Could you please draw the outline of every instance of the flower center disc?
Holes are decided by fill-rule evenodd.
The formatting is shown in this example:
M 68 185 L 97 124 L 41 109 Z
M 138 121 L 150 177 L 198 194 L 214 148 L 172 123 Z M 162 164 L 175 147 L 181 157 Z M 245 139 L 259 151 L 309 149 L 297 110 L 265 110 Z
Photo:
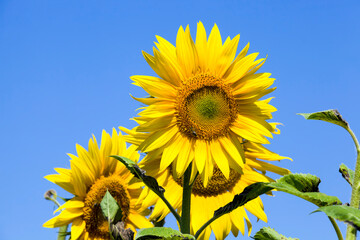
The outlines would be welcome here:
M 190 79 L 178 92 L 176 112 L 177 119 L 177 123 L 181 132 L 192 138 L 199 138 L 205 140 L 211 140 L 226 134 L 230 125 L 236 118 L 237 113 L 235 101 L 231 94 L 228 86 L 222 83 L 222 81 L 214 77 L 207 74 L 199 74 Z
M 100 204 L 107 190 L 108 190 L 117 202 L 121 209 L 123 215 L 122 220 L 124 223 L 129 214 L 130 202 L 129 194 L 127 190 L 124 186 L 124 181 L 121 177 L 116 175 L 114 175 L 107 177 L 102 177 L 95 182 L 91 187 L 86 196 L 85 201 L 85 205 L 83 209 L 84 213 L 83 217 L 86 223 L 86 229 L 89 234 L 90 238 L 109 239 L 109 226 L 107 221 L 103 215 Z
M 203 196 L 208 197 L 213 196 L 217 196 L 228 191 L 231 191 L 241 178 L 241 174 L 232 169 L 230 169 L 230 174 L 229 179 L 226 179 L 219 168 L 215 167 L 213 172 L 213 176 L 209 181 L 207 187 L 204 187 L 204 186 L 203 182 L 199 176 L 195 179 L 192 189 L 192 193 L 199 196 Z M 183 177 L 182 177 L 175 180 L 181 187 L 183 184 Z

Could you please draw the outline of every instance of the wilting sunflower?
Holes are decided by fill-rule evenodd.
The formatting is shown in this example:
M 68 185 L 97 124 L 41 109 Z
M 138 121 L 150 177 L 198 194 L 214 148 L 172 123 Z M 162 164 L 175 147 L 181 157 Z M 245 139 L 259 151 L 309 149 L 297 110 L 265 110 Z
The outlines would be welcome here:
M 191 36 L 189 27 L 179 29 L 176 40 L 176 47 L 161 37 L 156 36 L 158 42 L 153 50 L 154 56 L 143 51 L 145 59 L 159 77 L 145 76 L 132 76 L 135 85 L 139 86 L 149 93 L 150 98 L 134 98 L 147 105 L 135 120 L 140 125 L 132 130 L 122 129 L 130 135 L 126 137 L 127 141 L 139 145 L 139 150 L 149 153 L 155 158 L 161 156 L 160 171 L 164 170 L 171 165 L 175 175 L 182 176 L 190 163 L 200 174 L 205 186 L 213 174 L 215 164 L 223 175 L 228 179 L 232 168 L 241 174 L 244 167 L 244 156 L 242 144 L 244 139 L 258 143 L 268 143 L 267 137 L 272 137 L 273 127 L 266 120 L 272 118 L 272 113 L 277 109 L 269 104 L 271 98 L 264 100 L 258 100 L 275 89 L 270 87 L 274 80 L 269 73 L 256 73 L 266 60 L 264 58 L 256 60 L 258 53 L 247 54 L 249 48 L 249 44 L 236 56 L 239 34 L 231 40 L 229 36 L 223 44 L 218 27 L 215 24 L 208 38 L 203 25 L 200 21 L 198 25 L 195 44 Z
M 205 188 L 201 178 L 197 177 L 193 186 L 191 198 L 191 213 L 190 228 L 191 234 L 195 234 L 197 230 L 213 216 L 214 211 L 232 201 L 235 195 L 241 193 L 245 187 L 257 182 L 269 182 L 273 180 L 265 175 L 266 171 L 273 172 L 282 175 L 289 174 L 288 170 L 269 163 L 262 160 L 273 161 L 287 158 L 279 155 L 268 150 L 259 144 L 248 142 L 244 144 L 246 163 L 243 167 L 243 172 L 239 173 L 234 170 L 230 170 L 230 175 L 227 179 L 216 165 L 213 169 L 213 176 Z M 239 229 L 244 236 L 246 223 L 249 235 L 252 227 L 246 211 L 251 213 L 263 221 L 267 221 L 267 219 L 261 199 L 259 197 L 255 199 L 216 220 L 203 231 L 199 239 L 209 239 L 211 232 L 213 232 L 217 240 L 222 240 L 231 232 L 237 237 Z M 165 190 L 165 197 L 175 209 L 181 212 L 182 202 L 182 178 L 174 179 L 172 172 L 173 170 L 171 166 L 162 171 L 159 170 L 160 158 L 146 158 L 140 163 L 140 167 L 145 170 L 149 175 L 154 176 Z M 144 208 L 155 205 L 152 213 L 150 217 L 151 220 L 160 220 L 168 214 L 169 210 L 164 203 L 152 192 L 146 188 L 139 198 Z
M 133 175 L 127 170 L 125 166 L 114 159 L 109 157 L 111 155 L 118 155 L 127 157 L 136 162 L 140 158 L 135 147 L 131 146 L 127 149 L 122 135 L 117 133 L 113 128 L 112 137 L 103 130 L 100 149 L 95 138 L 89 140 L 88 151 L 79 145 L 76 146 L 78 156 L 69 154 L 71 169 L 54 168 L 60 174 L 48 175 L 45 178 L 61 187 L 75 196 L 60 207 L 57 211 L 61 210 L 60 214 L 46 222 L 43 226 L 52 228 L 66 225 L 71 223 L 71 240 L 84 239 L 109 239 L 109 226 L 102 214 L 100 203 L 107 190 L 108 190 L 118 203 L 122 211 L 123 215 L 122 221 L 125 223 L 125 228 L 131 228 L 135 233 L 137 228 L 152 227 L 152 225 L 145 217 L 147 211 L 140 211 L 139 207 L 136 203 L 142 190 L 142 183 L 133 180 Z

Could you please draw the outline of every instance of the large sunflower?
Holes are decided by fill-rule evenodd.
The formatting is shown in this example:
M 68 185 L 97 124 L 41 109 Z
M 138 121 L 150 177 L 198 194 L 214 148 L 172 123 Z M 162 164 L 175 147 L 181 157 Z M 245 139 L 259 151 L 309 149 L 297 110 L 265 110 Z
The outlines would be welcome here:
M 174 175 L 182 176 L 191 162 L 195 171 L 199 172 L 206 186 L 213 173 L 215 164 L 225 177 L 229 178 L 231 168 L 241 173 L 244 167 L 244 156 L 242 144 L 244 139 L 258 143 L 268 143 L 267 137 L 272 137 L 274 127 L 265 121 L 272 118 L 271 113 L 277 110 L 268 103 L 272 99 L 258 100 L 275 89 L 270 87 L 274 80 L 269 73 L 256 73 L 265 61 L 264 58 L 256 60 L 258 53 L 247 54 L 249 44 L 236 56 L 239 34 L 231 40 L 229 36 L 223 44 L 218 28 L 215 24 L 208 39 L 203 24 L 199 21 L 195 44 L 191 36 L 189 27 L 179 29 L 176 41 L 176 47 L 161 37 L 156 36 L 158 42 L 153 50 L 154 56 L 143 51 L 145 59 L 159 77 L 145 76 L 132 76 L 135 85 L 140 86 L 149 93 L 150 98 L 134 98 L 147 105 L 135 120 L 140 125 L 132 130 L 122 129 L 130 135 L 125 138 L 129 142 L 138 144 L 141 151 L 149 153 L 154 157 L 162 156 L 160 164 L 160 171 L 164 170 L 172 164 Z
M 214 211 L 232 201 L 235 195 L 241 193 L 245 187 L 257 182 L 268 182 L 273 180 L 265 175 L 266 171 L 274 172 L 280 175 L 284 175 L 289 173 L 288 169 L 281 168 L 262 160 L 273 161 L 287 158 L 279 155 L 268 150 L 259 144 L 248 142 L 244 144 L 246 163 L 243 167 L 243 172 L 239 173 L 234 170 L 230 170 L 230 177 L 226 179 L 217 166 L 214 167 L 213 176 L 205 188 L 201 178 L 197 177 L 193 186 L 191 198 L 191 215 L 190 228 L 191 234 L 195 234 L 197 230 L 213 216 Z M 229 213 L 224 215 L 212 223 L 204 230 L 199 239 L 209 239 L 211 232 L 213 232 L 217 240 L 222 240 L 231 232 L 237 237 L 239 229 L 244 236 L 245 230 L 244 218 L 248 229 L 248 234 L 250 235 L 252 226 L 245 210 L 251 213 L 263 221 L 267 221 L 267 219 L 261 199 L 259 197 L 251 201 Z M 165 188 L 165 197 L 175 209 L 181 212 L 182 202 L 182 178 L 174 179 L 172 172 L 173 170 L 171 166 L 163 171 L 159 170 L 160 158 L 145 157 L 139 166 L 150 175 L 156 178 L 161 186 Z M 168 214 L 169 210 L 162 200 L 161 200 L 151 191 L 147 187 L 138 199 L 142 204 L 143 208 L 155 205 L 152 213 L 150 217 L 151 220 L 160 220 Z
M 109 156 L 112 155 L 118 155 L 128 157 L 137 163 L 139 156 L 135 147 L 131 146 L 127 149 L 122 135 L 117 133 L 113 128 L 112 137 L 103 130 L 100 149 L 95 138 L 89 140 L 88 151 L 79 145 L 76 146 L 78 156 L 69 154 L 71 169 L 56 168 L 55 170 L 60 174 L 48 175 L 45 178 L 61 187 L 75 196 L 60 207 L 57 211 L 62 210 L 60 214 L 46 222 L 43 226 L 52 228 L 58 227 L 72 223 L 71 230 L 71 240 L 84 239 L 98 239 L 109 239 L 109 226 L 102 214 L 101 209 L 99 204 L 106 192 L 108 190 L 117 201 L 122 210 L 123 214 L 122 220 L 125 224 L 125 228 L 131 228 L 135 233 L 137 228 L 152 227 L 152 225 L 145 217 L 146 211 L 140 211 L 139 207 L 136 203 L 141 192 L 143 184 L 133 180 L 133 175 L 127 170 L 125 166 Z

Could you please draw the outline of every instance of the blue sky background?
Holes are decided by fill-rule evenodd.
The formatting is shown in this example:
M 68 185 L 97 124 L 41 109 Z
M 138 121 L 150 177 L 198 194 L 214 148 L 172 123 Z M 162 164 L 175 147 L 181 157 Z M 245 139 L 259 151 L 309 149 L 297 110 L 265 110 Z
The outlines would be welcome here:
M 127 127 L 136 126 L 130 119 L 135 116 L 139 104 L 128 95 L 145 96 L 145 92 L 131 84 L 129 76 L 137 74 L 155 75 L 142 57 L 141 50 L 151 52 L 155 35 L 159 35 L 174 43 L 179 26 L 189 24 L 194 37 L 197 22 L 201 20 L 209 33 L 214 23 L 218 24 L 223 38 L 241 33 L 239 48 L 250 42 L 250 52 L 260 52 L 260 57 L 269 56 L 261 70 L 273 73 L 278 89 L 270 95 L 275 97 L 272 103 L 279 109 L 274 115 L 274 120 L 283 123 L 281 135 L 275 137 L 268 147 L 277 153 L 292 157 L 294 161 L 283 161 L 279 165 L 294 172 L 311 173 L 321 177 L 320 191 L 332 195 L 337 195 L 344 202 L 349 202 L 350 188 L 338 171 L 338 167 L 342 162 L 354 168 L 356 153 L 350 136 L 341 127 L 318 121 L 307 121 L 295 113 L 308 112 L 337 108 L 360 138 L 360 114 L 358 109 L 360 65 L 360 4 L 355 1 L 234 1 L 70 1 L 14 1 L 0 0 L 0 108 L 1 190 L 0 239 L 55 239 L 57 230 L 43 228 L 42 224 L 52 216 L 53 204 L 43 199 L 43 193 L 52 187 L 65 197 L 71 196 L 42 177 L 54 173 L 53 167 L 70 167 L 66 153 L 75 153 L 75 143 L 86 146 L 91 134 L 100 137 L 102 129 L 110 130 L 121 125 Z M 317 206 L 284 193 L 275 193 L 275 197 L 263 196 L 269 223 L 258 222 L 252 217 L 254 227 L 253 234 L 262 226 L 271 226 L 284 235 L 304 239 L 336 239 L 335 233 L 325 215 L 321 213 L 310 214 Z M 176 227 L 170 218 L 167 225 Z M 346 225 L 339 223 L 344 234 Z M 235 238 L 230 234 L 228 239 Z

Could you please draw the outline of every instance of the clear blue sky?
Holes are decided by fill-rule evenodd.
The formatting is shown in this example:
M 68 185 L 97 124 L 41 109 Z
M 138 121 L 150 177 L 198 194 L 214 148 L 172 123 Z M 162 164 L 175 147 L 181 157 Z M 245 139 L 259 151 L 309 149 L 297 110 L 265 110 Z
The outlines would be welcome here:
M 331 195 L 338 195 L 343 202 L 349 202 L 350 188 L 338 172 L 338 166 L 342 162 L 354 168 L 355 150 L 350 137 L 344 130 L 337 126 L 317 121 L 306 121 L 295 113 L 310 112 L 332 108 L 338 109 L 360 138 L 360 114 L 358 109 L 360 70 L 360 4 L 356 1 L 245 1 L 238 0 L 216 1 L 71 1 L 14 1 L 0 0 L 0 106 L 1 190 L 0 239 L 56 239 L 56 230 L 42 228 L 42 224 L 52 216 L 53 204 L 43 199 L 43 193 L 52 187 L 65 197 L 71 196 L 42 177 L 54 173 L 53 167 L 70 167 L 66 153 L 75 153 L 75 143 L 86 145 L 92 133 L 99 137 L 102 129 L 110 130 L 117 126 L 134 127 L 134 122 L 128 120 L 135 116 L 139 104 L 128 95 L 144 96 L 145 92 L 131 84 L 129 76 L 136 74 L 154 74 L 143 58 L 140 50 L 151 51 L 156 33 L 174 43 L 179 26 L 190 24 L 191 32 L 195 34 L 196 24 L 200 19 L 208 30 L 217 22 L 223 37 L 241 34 L 240 47 L 250 41 L 250 52 L 259 52 L 262 57 L 268 55 L 268 60 L 261 70 L 273 73 L 278 89 L 270 95 L 275 97 L 273 103 L 278 109 L 273 119 L 283 123 L 282 134 L 271 140 L 270 149 L 284 155 L 292 157 L 294 161 L 283 161 L 280 165 L 294 172 L 313 173 L 322 179 L 320 190 Z M 337 239 L 330 223 L 323 213 L 308 214 L 317 208 L 311 204 L 284 193 L 275 193 L 276 197 L 263 196 L 269 223 L 258 222 L 253 217 L 254 233 L 263 226 L 271 226 L 284 235 L 304 239 Z M 340 222 L 341 229 L 345 232 L 345 226 Z

